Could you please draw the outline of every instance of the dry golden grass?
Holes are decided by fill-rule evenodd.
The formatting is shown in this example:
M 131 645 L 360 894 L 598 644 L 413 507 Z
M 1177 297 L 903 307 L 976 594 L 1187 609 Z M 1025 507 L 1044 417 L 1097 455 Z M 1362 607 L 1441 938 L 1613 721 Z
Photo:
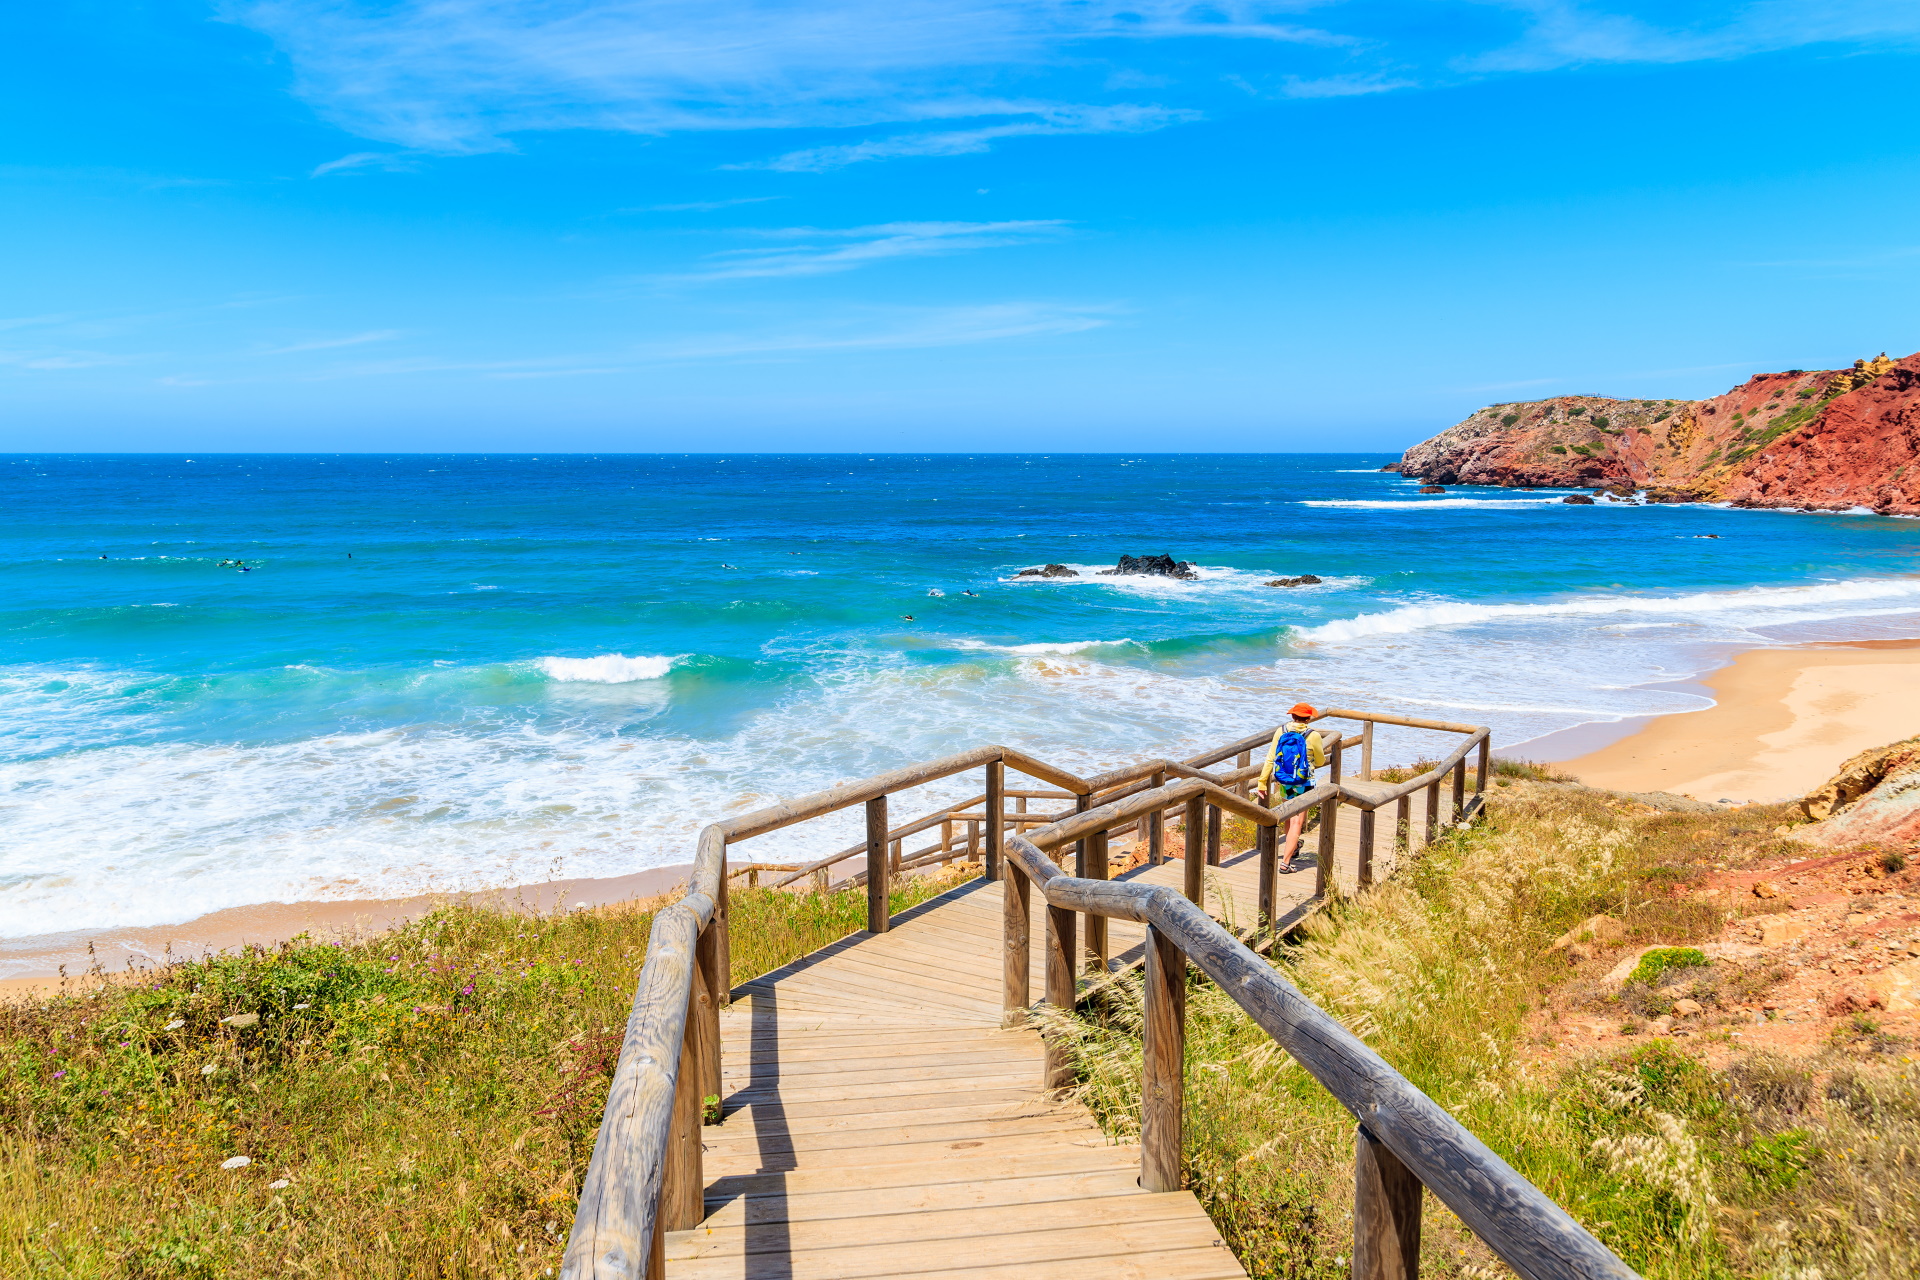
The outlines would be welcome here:
M 1524 1043 L 1528 1014 L 1570 979 L 1565 958 L 1544 953 L 1552 938 L 1602 910 L 1624 921 L 1633 942 L 1698 942 L 1721 927 L 1719 911 L 1684 892 L 1707 870 L 1776 852 L 1772 814 L 1754 809 L 1707 815 L 1660 814 L 1596 793 L 1514 780 L 1496 792 L 1487 824 L 1446 840 L 1396 880 L 1317 919 L 1275 962 L 1307 992 L 1652 1280 L 1739 1276 L 1816 1280 L 1920 1274 L 1920 1097 L 1910 1060 L 1891 1053 L 1864 1065 L 1842 1055 L 1809 1063 L 1739 1057 L 1716 1071 L 1678 1042 L 1657 1039 L 1615 1056 L 1543 1060 Z M 1353 1119 L 1210 983 L 1190 990 L 1186 1164 L 1189 1181 L 1252 1276 L 1297 1278 L 1345 1275 L 1350 1252 Z M 1117 1136 L 1138 1132 L 1139 990 L 1125 982 L 1108 989 L 1079 1018 L 1048 1018 L 1049 1029 L 1075 1045 L 1083 1095 Z M 1507 1275 L 1490 1251 L 1429 1196 L 1422 1268 L 1434 1276 Z

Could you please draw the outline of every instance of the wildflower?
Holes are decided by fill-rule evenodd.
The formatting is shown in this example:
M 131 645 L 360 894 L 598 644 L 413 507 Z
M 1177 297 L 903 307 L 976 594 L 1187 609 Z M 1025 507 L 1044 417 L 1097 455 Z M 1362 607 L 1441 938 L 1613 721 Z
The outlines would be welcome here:
M 180 1029 L 185 1026 L 185 1020 L 176 1018 L 165 1025 L 164 1031 L 174 1031 Z
M 68 1074 L 64 1069 L 53 1073 L 52 1078 L 56 1080 L 62 1078 Z
M 268 1184 L 269 1189 L 283 1189 L 290 1186 L 290 1180 L 282 1178 L 273 1181 Z
M 210 1076 L 218 1070 L 218 1065 L 214 1063 L 208 1063 L 200 1069 L 203 1076 Z
M 232 1170 L 245 1167 L 251 1164 L 251 1157 L 244 1155 L 235 1155 L 221 1162 L 220 1168 L 224 1170 Z

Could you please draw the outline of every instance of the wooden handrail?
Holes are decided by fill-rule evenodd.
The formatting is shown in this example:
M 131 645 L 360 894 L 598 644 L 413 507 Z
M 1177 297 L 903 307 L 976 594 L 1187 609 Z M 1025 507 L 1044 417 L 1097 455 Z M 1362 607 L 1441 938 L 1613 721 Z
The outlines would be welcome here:
M 1216 773 L 1205 766 L 1260 748 L 1275 732 L 1271 728 L 1184 761 L 1148 760 L 1087 779 L 1005 746 L 989 745 L 870 777 L 710 824 L 702 830 L 686 897 L 657 915 L 560 1274 L 567 1280 L 661 1280 L 664 1232 L 696 1226 L 702 1214 L 699 1128 L 703 1099 L 720 1093 L 719 1010 L 731 988 L 726 862 L 729 845 L 857 805 L 867 806 L 868 838 L 862 845 L 801 868 L 783 883 L 865 851 L 870 926 L 877 932 L 888 928 L 889 844 L 954 816 L 954 806 L 891 830 L 886 820 L 887 797 L 973 768 L 984 768 L 987 783 L 983 815 L 964 819 L 984 825 L 985 875 L 1005 880 L 1009 913 L 1023 899 L 1026 875 L 1006 875 L 1002 865 L 1006 769 L 1036 778 L 1075 796 L 1079 812 L 1054 816 L 1047 825 L 1086 831 L 1104 868 L 1106 833 L 1113 825 L 1143 818 L 1150 822 L 1150 857 L 1160 857 L 1161 816 L 1176 803 L 1188 807 L 1188 892 L 1198 897 L 1201 861 L 1197 839 L 1204 828 L 1216 857 L 1218 816 L 1229 811 L 1255 821 L 1268 861 L 1278 826 L 1293 814 L 1322 804 L 1322 877 L 1330 857 L 1332 808 L 1344 802 L 1372 809 L 1375 801 L 1339 784 L 1340 736 L 1331 742 L 1332 780 L 1271 811 L 1231 790 L 1261 771 L 1252 764 Z M 1485 729 L 1343 711 L 1327 715 L 1481 735 L 1480 784 L 1486 771 Z M 1453 754 L 1456 819 L 1468 742 Z M 1074 907 L 1050 905 L 1049 933 L 1060 916 L 1070 930 Z M 1261 911 L 1272 914 L 1271 875 L 1262 875 Z M 1105 812 L 1105 826 L 1086 826 L 1088 816 Z M 1431 773 L 1429 796 L 1438 796 L 1439 770 Z M 941 851 L 922 851 L 910 860 L 922 864 Z M 1134 886 L 1086 879 L 1124 891 Z
M 1377 1142 L 1372 1168 L 1390 1158 L 1426 1186 L 1525 1280 L 1637 1280 L 1636 1274 L 1554 1202 L 1521 1176 L 1474 1135 L 1196 905 L 1167 887 L 1069 877 L 1031 840 L 1013 834 L 1006 838 L 1010 874 L 1038 887 L 1049 909 L 1128 919 L 1147 924 L 1148 977 L 1143 1087 L 1149 1099 L 1177 1096 L 1179 1008 L 1173 1006 L 1185 982 L 1167 975 L 1172 949 L 1194 963 L 1355 1116 L 1362 1139 Z M 1149 1190 L 1177 1189 L 1181 1144 L 1178 1116 L 1150 1103 L 1142 1114 L 1142 1185 Z M 1356 1201 L 1356 1245 L 1390 1253 L 1399 1265 L 1375 1273 L 1417 1275 L 1417 1244 L 1411 1258 L 1404 1257 L 1400 1224 L 1380 1220 L 1385 1198 L 1362 1195 Z M 1053 973 L 1059 949 L 1048 947 L 1048 999 L 1057 1005 L 1072 1001 L 1071 971 L 1062 982 Z

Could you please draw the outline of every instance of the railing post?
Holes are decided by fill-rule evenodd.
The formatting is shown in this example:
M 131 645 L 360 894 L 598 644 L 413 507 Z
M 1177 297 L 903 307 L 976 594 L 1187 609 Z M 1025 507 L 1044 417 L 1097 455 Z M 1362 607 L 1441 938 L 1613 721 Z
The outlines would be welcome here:
M 1223 817 L 1223 811 L 1217 806 L 1209 804 L 1207 808 L 1206 839 L 1206 864 L 1210 866 L 1219 866 L 1221 861 L 1221 844 Z
M 719 969 L 724 939 L 721 917 L 717 911 L 699 937 L 695 951 L 695 979 L 686 1036 L 695 1042 L 700 1099 L 722 1096 L 722 1066 L 719 1015 L 724 989 L 718 984 L 724 980 Z
M 866 860 L 868 908 L 867 929 L 876 934 L 888 931 L 890 924 L 888 846 L 888 798 L 883 795 L 866 802 Z
M 1075 934 L 1075 913 L 1070 909 L 1053 906 L 1050 902 L 1046 906 L 1046 937 L 1045 995 L 1048 1002 L 1063 1013 L 1071 1013 L 1076 1005 Z M 1052 1036 L 1046 1039 L 1044 1070 L 1044 1087 L 1050 1089 L 1064 1088 L 1071 1083 L 1072 1075 L 1064 1043 Z
M 1244 797 L 1249 795 L 1251 790 L 1251 782 L 1247 780 L 1242 780 L 1235 783 L 1232 789 L 1234 793 Z M 1238 754 L 1236 764 L 1237 769 L 1245 769 L 1251 761 L 1251 751 L 1243 751 Z
M 1483 794 L 1485 790 L 1489 771 L 1490 755 L 1490 734 L 1481 738 L 1477 752 L 1475 783 L 1475 794 Z
M 695 1029 L 700 1023 L 700 1003 L 710 1003 L 698 965 L 692 969 L 687 1024 L 681 1040 L 680 1057 L 671 1112 L 669 1140 L 663 1167 L 660 1206 L 655 1232 L 656 1239 L 668 1232 L 696 1227 L 705 1216 L 701 1131 L 703 1075 Z
M 1361 772 L 1363 780 L 1372 781 L 1374 777 L 1373 764 L 1373 751 L 1375 724 L 1371 720 L 1363 722 L 1361 742 L 1361 751 L 1362 755 Z
M 1148 863 L 1157 866 L 1165 862 L 1164 819 L 1164 810 L 1157 809 L 1147 817 Z M 1150 778 L 1151 786 L 1157 789 L 1165 784 L 1165 771 L 1156 771 Z
M 1464 756 L 1455 765 L 1452 777 L 1452 810 L 1451 821 L 1456 824 L 1460 821 L 1464 814 L 1464 795 L 1466 764 Z
M 1270 929 L 1276 917 L 1277 866 L 1279 827 L 1259 824 L 1256 829 L 1256 844 L 1258 868 L 1258 908 L 1261 925 Z
M 1004 854 L 1003 848 L 1004 826 L 1004 763 L 996 760 L 988 763 L 985 768 L 986 778 L 984 876 L 988 881 L 1001 879 Z
M 1342 757 L 1344 737 L 1336 732 L 1331 742 L 1327 744 L 1329 775 L 1330 782 L 1337 784 L 1342 781 Z
M 1003 1025 L 1010 1027 L 1022 1024 L 1027 1016 L 1029 999 L 1031 881 L 1017 861 L 1008 858 L 1003 865 L 1003 914 L 1004 936 L 1003 985 Z
M 1426 813 L 1424 846 L 1430 846 L 1437 838 L 1439 818 L 1440 792 L 1440 780 L 1436 778 L 1428 786 L 1426 792 Z
M 1108 923 L 1106 917 L 1092 912 L 1086 914 L 1085 932 L 1085 946 L 1090 965 L 1096 966 L 1102 974 L 1109 970 Z M 1079 872 L 1085 878 L 1103 880 L 1110 879 L 1109 831 L 1091 832 L 1086 842 L 1087 853 L 1084 866 Z
M 939 864 L 944 868 L 951 863 L 952 844 L 952 819 L 942 820 L 940 831 L 940 846 L 942 857 Z
M 730 935 L 730 892 L 728 886 L 726 845 L 722 844 L 720 863 L 720 877 L 713 914 L 707 928 L 714 936 L 710 951 L 701 953 L 701 961 L 706 967 L 708 984 L 716 1009 L 730 1004 L 731 978 Z
M 1205 811 L 1207 807 L 1203 796 L 1195 795 L 1187 800 L 1184 825 L 1183 872 L 1183 892 L 1189 901 L 1204 909 L 1204 834 L 1206 823 Z
M 1353 1280 L 1418 1280 L 1422 1201 L 1422 1185 L 1397 1157 L 1363 1125 L 1356 1128 Z
M 1396 802 L 1394 849 L 1397 856 L 1403 856 L 1411 852 L 1410 795 L 1401 795 Z
M 1178 946 L 1151 925 L 1146 929 L 1143 1057 L 1142 1156 L 1141 1188 L 1150 1192 L 1178 1191 L 1182 1184 L 1182 1136 L 1184 1085 L 1184 1027 L 1187 959 Z
M 1317 852 L 1315 894 L 1323 898 L 1338 887 L 1334 865 L 1336 854 L 1336 834 L 1339 817 L 1340 797 L 1336 794 L 1329 796 L 1321 802 Z
M 1358 887 L 1363 889 L 1374 885 L 1374 849 L 1376 812 L 1373 807 L 1360 808 L 1358 819 L 1358 854 L 1357 881 Z

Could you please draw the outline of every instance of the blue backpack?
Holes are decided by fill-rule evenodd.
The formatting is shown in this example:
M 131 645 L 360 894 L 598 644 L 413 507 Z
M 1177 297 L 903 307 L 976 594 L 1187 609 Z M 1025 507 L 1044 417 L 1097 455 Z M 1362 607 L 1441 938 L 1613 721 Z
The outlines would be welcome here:
M 1287 728 L 1277 738 L 1273 749 L 1274 767 L 1273 777 L 1276 782 L 1283 785 L 1310 785 L 1313 777 L 1313 768 L 1309 753 L 1305 734 L 1297 729 Z

